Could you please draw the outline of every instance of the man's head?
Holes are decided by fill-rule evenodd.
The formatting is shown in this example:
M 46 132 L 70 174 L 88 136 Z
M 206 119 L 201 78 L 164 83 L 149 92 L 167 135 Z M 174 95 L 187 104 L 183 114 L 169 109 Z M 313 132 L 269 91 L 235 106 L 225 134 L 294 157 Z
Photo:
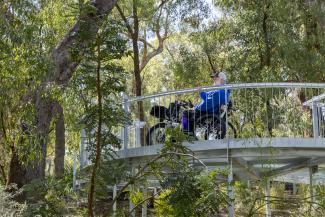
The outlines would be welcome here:
M 226 83 L 227 79 L 225 72 L 214 72 L 209 76 L 213 79 L 214 85 L 222 85 Z

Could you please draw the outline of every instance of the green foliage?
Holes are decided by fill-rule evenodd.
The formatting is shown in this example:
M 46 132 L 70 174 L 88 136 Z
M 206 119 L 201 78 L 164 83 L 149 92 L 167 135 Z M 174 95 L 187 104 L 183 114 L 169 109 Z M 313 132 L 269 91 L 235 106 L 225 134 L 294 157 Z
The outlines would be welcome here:
M 172 176 L 165 179 L 162 185 L 163 191 L 156 202 L 157 206 L 155 210 L 158 216 L 209 216 L 217 214 L 227 206 L 229 200 L 225 189 L 225 185 L 216 182 L 217 175 L 224 175 L 224 171 L 215 171 L 199 173 L 189 169 L 185 169 L 184 171 L 175 173 Z
M 0 93 L 0 152 L 4 157 L 0 161 L 1 166 L 7 174 L 9 167 L 10 158 L 14 150 L 23 165 L 39 157 L 41 149 L 34 127 L 36 125 L 34 104 L 31 96 L 52 67 L 50 60 L 50 53 L 65 33 L 73 21 L 74 17 L 68 16 L 72 9 L 68 6 L 72 1 L 54 1 L 48 2 L 23 0 L 21 1 L 2 1 L 0 4 L 0 36 L 1 40 L 0 45 Z M 54 92 L 50 90 L 44 94 L 50 95 Z M 57 98 L 59 94 L 53 94 L 52 98 Z
M 198 167 L 190 166 L 188 163 L 188 156 L 192 156 L 190 150 L 183 146 L 182 143 L 187 137 L 179 129 L 171 129 L 167 131 L 167 137 L 165 145 L 161 152 L 161 154 L 171 153 L 162 158 L 161 166 L 159 167 L 156 165 L 155 169 L 159 168 L 157 172 L 156 177 L 160 180 L 160 184 L 162 188 L 162 192 L 157 202 L 156 214 L 159 216 L 210 216 L 219 213 L 221 209 L 225 207 L 228 203 L 228 198 L 225 192 L 225 185 L 217 182 L 216 180 L 218 175 L 226 176 L 226 172 L 221 170 L 213 171 L 202 170 L 202 165 Z M 163 171 L 169 171 L 167 173 Z
M 27 206 L 26 204 L 22 204 L 15 201 L 14 199 L 22 193 L 21 190 L 16 191 L 15 193 L 11 193 L 5 190 L 5 189 L 1 184 L 0 187 L 0 215 L 3 216 L 11 216 L 20 217 L 24 216 Z M 18 190 L 13 186 L 10 188 L 13 189 Z
M 25 216 L 38 216 L 36 215 L 45 216 L 63 216 L 69 214 L 77 214 L 77 195 L 72 190 L 72 175 L 71 173 L 65 174 L 64 178 L 59 180 L 49 177 L 45 180 L 34 181 L 24 187 L 24 191 L 29 201 Z
M 126 121 L 124 111 L 119 107 L 117 103 L 120 99 L 120 94 L 124 89 L 124 81 L 125 73 L 122 67 L 115 62 L 126 54 L 126 41 L 122 39 L 118 33 L 120 28 L 120 24 L 109 18 L 104 23 L 96 39 L 85 52 L 85 58 L 75 75 L 72 82 L 71 89 L 75 96 L 77 96 L 82 103 L 81 105 L 84 113 L 80 126 L 84 126 L 88 133 L 89 139 L 91 137 L 92 145 L 88 146 L 91 155 L 90 159 L 94 159 L 95 147 L 95 131 L 98 121 L 98 104 L 93 102 L 96 97 L 96 83 L 97 85 L 96 71 L 99 67 L 101 78 L 100 82 L 103 99 L 102 115 L 104 124 L 102 141 L 104 152 L 107 154 L 106 157 L 111 158 L 112 147 L 118 147 L 121 141 L 115 136 L 114 128 Z

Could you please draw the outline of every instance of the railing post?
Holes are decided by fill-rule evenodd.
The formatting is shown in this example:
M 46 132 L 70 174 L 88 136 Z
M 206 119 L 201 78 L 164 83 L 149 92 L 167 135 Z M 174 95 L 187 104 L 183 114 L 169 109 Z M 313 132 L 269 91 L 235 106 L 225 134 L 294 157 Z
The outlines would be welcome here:
M 135 138 L 133 139 L 135 139 L 134 143 L 135 145 L 133 146 L 137 147 L 140 147 L 141 145 L 141 133 L 140 124 L 140 120 L 138 119 L 137 118 L 134 122 Z
M 86 155 L 86 145 L 87 147 L 86 141 L 87 137 L 86 139 L 86 134 L 85 129 L 83 129 L 81 130 L 81 134 L 80 151 L 80 169 L 84 168 L 86 165 L 87 156 Z
M 73 191 L 76 191 L 76 183 L 77 169 L 77 155 L 74 155 L 73 164 Z
M 125 115 L 124 134 L 123 132 L 123 142 L 125 157 L 127 154 L 128 147 L 129 133 L 129 127 L 127 119 L 128 118 L 129 108 L 129 103 L 128 98 L 126 94 L 123 94 L 124 109 Z
M 313 101 L 312 108 L 312 113 L 313 129 L 313 136 L 314 138 L 318 138 L 319 136 L 319 117 L 317 104 L 314 102 Z
M 136 119 L 134 122 L 135 138 L 134 137 L 135 141 L 134 140 L 135 147 L 141 147 L 141 130 L 144 126 L 145 124 L 146 123 L 139 120 L 140 119 Z

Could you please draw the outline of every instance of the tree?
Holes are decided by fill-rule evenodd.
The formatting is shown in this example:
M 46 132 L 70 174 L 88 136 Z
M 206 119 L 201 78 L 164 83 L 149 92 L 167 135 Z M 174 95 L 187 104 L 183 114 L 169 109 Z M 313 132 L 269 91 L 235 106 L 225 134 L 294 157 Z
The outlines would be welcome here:
M 113 147 L 120 147 L 120 141 L 114 133 L 114 127 L 124 124 L 125 116 L 124 110 L 116 104 L 119 99 L 119 95 L 124 89 L 124 80 L 125 74 L 122 67 L 113 62 L 120 59 L 125 55 L 126 47 L 125 42 L 118 33 L 120 29 L 119 25 L 109 18 L 101 25 L 95 39 L 84 52 L 85 57 L 81 64 L 80 68 L 74 78 L 74 86 L 75 90 L 79 96 L 81 101 L 84 101 L 84 109 L 85 113 L 82 122 L 86 129 L 90 134 L 90 141 L 92 141 L 88 148 L 91 153 L 90 157 L 93 163 L 90 181 L 90 186 L 88 200 L 88 212 L 89 216 L 94 216 L 95 182 L 98 170 L 103 159 L 108 160 L 113 156 Z M 103 151 L 104 156 L 101 155 Z
M 133 1 L 126 0 L 118 3 L 116 7 L 117 11 L 125 25 L 125 30 L 124 34 L 132 41 L 133 61 L 133 77 L 132 88 L 135 96 L 142 96 L 142 80 L 141 73 L 147 65 L 151 59 L 163 52 L 165 42 L 175 30 L 175 24 L 172 23 L 177 19 L 183 20 L 192 18 L 192 16 L 198 15 L 197 11 L 202 11 L 206 10 L 206 5 L 201 1 L 190 1 L 156 0 L 147 1 L 137 0 L 131 0 Z M 141 121 L 145 120 L 143 107 L 143 103 L 139 100 L 137 107 L 137 118 Z M 144 143 L 144 132 L 142 129 L 141 134 L 141 139 L 143 145 Z M 157 41 L 158 45 L 154 45 L 151 41 Z M 205 13 L 202 13 L 203 18 Z M 194 9 L 196 6 L 197 10 Z
M 51 121 L 53 117 L 54 111 L 57 107 L 57 102 L 51 98 L 49 93 L 55 89 L 64 89 L 82 59 L 84 50 L 89 44 L 95 36 L 103 19 L 115 5 L 116 1 L 112 0 L 99 0 L 83 4 L 78 19 L 65 36 L 52 51 L 49 58 L 47 53 L 41 53 L 49 61 L 44 61 L 43 71 L 38 76 L 37 82 L 34 89 L 30 89 L 24 96 L 25 102 L 31 102 L 35 107 L 34 123 L 29 126 L 35 126 L 35 135 L 37 135 L 38 147 L 42 155 L 35 158 L 34 162 L 28 166 L 23 165 L 15 152 L 14 152 L 10 166 L 10 170 L 8 180 L 9 183 L 17 183 L 21 186 L 35 179 L 44 178 L 45 172 L 45 162 L 47 146 L 47 140 Z M 31 5 L 32 9 L 37 11 L 37 7 L 27 1 L 20 5 L 25 10 L 27 5 Z M 13 3 L 9 10 L 21 9 L 18 6 L 16 9 Z M 12 13 L 14 18 L 16 13 Z M 61 138 L 65 135 L 61 133 Z M 38 48 L 34 51 L 40 51 Z M 63 122 L 58 123 L 62 125 Z M 61 163 L 63 161 L 56 161 Z M 22 175 L 17 176 L 18 173 Z M 23 141 L 20 142 L 24 145 Z M 20 18 L 18 13 L 18 18 Z M 63 168 L 59 166 L 58 168 Z

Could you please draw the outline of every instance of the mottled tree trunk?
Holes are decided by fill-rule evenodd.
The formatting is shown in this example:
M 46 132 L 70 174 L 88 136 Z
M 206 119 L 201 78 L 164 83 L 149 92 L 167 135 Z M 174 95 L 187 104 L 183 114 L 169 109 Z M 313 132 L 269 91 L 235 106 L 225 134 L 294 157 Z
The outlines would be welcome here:
M 262 62 L 261 64 L 262 68 L 266 66 L 268 67 L 271 66 L 271 48 L 269 36 L 268 25 L 267 21 L 268 21 L 269 16 L 269 12 L 270 4 L 272 3 L 267 2 L 265 6 L 265 8 L 263 14 L 262 28 L 263 32 L 263 37 L 265 49 L 264 54 L 262 57 Z
M 55 177 L 59 179 L 63 177 L 64 173 L 64 169 L 65 149 L 65 131 L 64 116 L 63 109 L 59 103 L 57 103 L 55 107 L 56 107 L 56 113 L 57 117 L 55 125 L 55 149 L 54 168 L 54 173 Z
M 37 117 L 36 115 L 37 124 L 36 133 L 37 141 L 40 146 L 40 158 L 26 164 L 27 166 L 23 165 L 21 161 L 15 146 L 12 148 L 12 152 L 11 161 L 9 167 L 9 172 L 7 185 L 14 183 L 16 183 L 18 187 L 22 187 L 25 184 L 29 183 L 33 180 L 38 179 L 43 179 L 45 176 L 46 156 L 47 148 L 47 143 L 50 123 L 52 118 L 52 101 L 49 99 L 42 98 L 40 94 L 37 93 L 35 103 L 36 111 Z M 23 138 L 18 145 L 24 145 L 25 141 Z M 23 129 L 24 133 L 30 133 L 25 130 Z

